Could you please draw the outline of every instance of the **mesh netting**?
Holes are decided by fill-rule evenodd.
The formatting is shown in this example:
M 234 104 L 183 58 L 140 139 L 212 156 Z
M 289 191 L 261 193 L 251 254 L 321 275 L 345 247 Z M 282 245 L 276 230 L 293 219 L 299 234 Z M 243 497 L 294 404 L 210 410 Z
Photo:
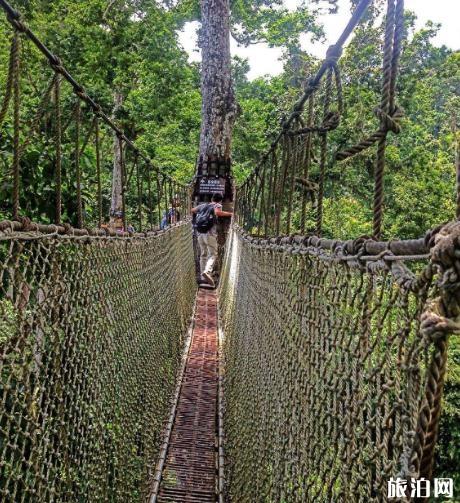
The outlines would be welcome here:
M 10 232 L 0 234 L 0 365 L 1 373 L 0 456 L 1 463 L 0 494 L 3 501 L 138 501 L 146 493 L 157 456 L 162 426 L 169 411 L 182 351 L 184 334 L 191 313 L 195 290 L 194 269 L 190 224 L 181 224 L 149 237 L 117 238 L 78 237 L 67 235 Z
M 304 244 L 279 244 L 250 237 L 236 229 L 228 250 L 221 290 L 221 314 L 224 326 L 226 463 L 228 488 L 231 501 L 246 502 L 277 502 L 384 501 L 387 497 L 387 483 L 391 476 L 406 475 L 418 465 L 414 455 L 417 425 L 425 393 L 425 385 L 434 348 L 429 339 L 420 333 L 420 319 L 429 298 L 433 298 L 432 273 L 425 260 L 417 261 L 409 268 L 401 260 L 363 259 Z

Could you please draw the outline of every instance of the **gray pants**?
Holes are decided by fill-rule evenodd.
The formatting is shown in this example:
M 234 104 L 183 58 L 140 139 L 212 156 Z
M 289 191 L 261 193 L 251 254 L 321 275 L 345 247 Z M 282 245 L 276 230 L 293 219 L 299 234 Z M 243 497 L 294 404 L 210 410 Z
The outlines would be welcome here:
M 198 233 L 197 240 L 200 252 L 200 270 L 201 274 L 205 273 L 212 273 L 213 267 L 217 257 L 218 253 L 218 248 L 217 239 L 215 235 L 207 233 Z

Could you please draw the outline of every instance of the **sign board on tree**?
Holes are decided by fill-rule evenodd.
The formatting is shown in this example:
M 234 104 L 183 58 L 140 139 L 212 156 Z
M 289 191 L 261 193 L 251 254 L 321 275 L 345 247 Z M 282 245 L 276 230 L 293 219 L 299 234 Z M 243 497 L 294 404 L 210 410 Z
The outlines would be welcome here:
M 221 194 L 223 196 L 225 192 L 226 181 L 225 178 L 208 178 L 204 177 L 200 179 L 199 186 L 199 195 L 211 195 L 217 193 Z

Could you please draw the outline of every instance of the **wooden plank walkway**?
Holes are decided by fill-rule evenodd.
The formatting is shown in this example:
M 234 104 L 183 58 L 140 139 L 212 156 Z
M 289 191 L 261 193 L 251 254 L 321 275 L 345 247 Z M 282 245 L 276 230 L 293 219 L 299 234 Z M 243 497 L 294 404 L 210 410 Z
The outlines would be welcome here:
M 218 400 L 218 346 L 217 323 L 217 295 L 215 291 L 200 289 L 197 296 L 193 331 L 174 421 L 158 495 L 155 501 L 159 503 L 165 502 L 186 503 L 216 502 L 216 423 Z

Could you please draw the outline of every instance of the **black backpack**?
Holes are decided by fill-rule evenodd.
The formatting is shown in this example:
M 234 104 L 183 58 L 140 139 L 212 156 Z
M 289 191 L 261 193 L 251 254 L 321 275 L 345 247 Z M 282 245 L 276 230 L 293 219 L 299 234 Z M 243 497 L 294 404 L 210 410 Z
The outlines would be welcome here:
M 200 233 L 207 233 L 217 222 L 217 218 L 215 212 L 215 208 L 214 204 L 210 203 L 211 204 L 205 204 L 196 214 L 195 222 L 195 226 L 196 230 Z

